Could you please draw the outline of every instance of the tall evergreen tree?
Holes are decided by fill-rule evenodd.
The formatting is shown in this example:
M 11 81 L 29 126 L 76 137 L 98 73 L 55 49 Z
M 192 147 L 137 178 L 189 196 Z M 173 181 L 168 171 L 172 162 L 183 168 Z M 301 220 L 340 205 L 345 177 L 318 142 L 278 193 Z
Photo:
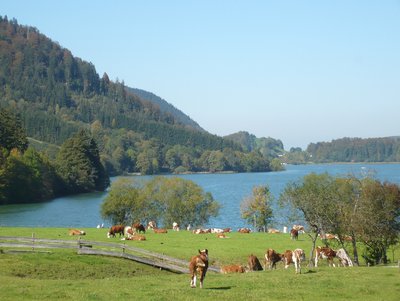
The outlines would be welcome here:
M 0 108 L 0 147 L 2 147 L 9 151 L 14 148 L 15 148 L 22 152 L 26 150 L 28 146 L 28 142 L 24 128 L 22 126 L 20 121 L 18 117 L 7 110 Z
M 109 186 L 109 179 L 101 162 L 97 145 L 93 138 L 84 130 L 81 130 L 69 139 L 64 142 L 57 156 L 57 168 L 58 172 L 65 182 L 68 193 L 76 193 L 92 191 L 103 191 Z

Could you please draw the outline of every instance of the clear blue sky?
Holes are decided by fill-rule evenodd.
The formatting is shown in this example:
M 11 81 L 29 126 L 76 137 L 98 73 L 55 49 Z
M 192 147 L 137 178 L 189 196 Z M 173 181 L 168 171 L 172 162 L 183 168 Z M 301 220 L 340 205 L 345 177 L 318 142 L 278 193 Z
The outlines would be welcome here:
M 344 137 L 379 137 L 400 135 L 400 0 L 370 1 L 366 0 L 306 1 L 235 1 L 213 0 L 191 1 L 127 1 L 24 1 L 14 0 L 1 3 L 0 14 L 16 19 L 20 24 L 33 26 L 77 56 L 94 64 L 100 76 L 106 71 L 112 80 L 118 79 L 128 86 L 144 89 L 160 96 L 187 114 L 209 132 L 219 135 L 225 135 L 244 130 L 261 137 L 271 137 L 282 140 L 286 150 L 295 145 L 304 148 L 311 142 L 328 141 Z

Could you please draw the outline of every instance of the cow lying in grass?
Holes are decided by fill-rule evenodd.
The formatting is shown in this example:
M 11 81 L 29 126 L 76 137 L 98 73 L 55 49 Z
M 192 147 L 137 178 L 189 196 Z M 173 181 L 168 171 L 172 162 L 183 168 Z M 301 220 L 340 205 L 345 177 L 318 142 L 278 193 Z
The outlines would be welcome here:
M 245 272 L 245 268 L 241 265 L 239 265 L 233 264 L 235 265 L 230 265 L 222 266 L 221 268 L 221 272 L 222 274 L 237 273 L 243 273 Z
M 69 234 L 70 236 L 79 235 L 86 235 L 85 231 L 76 229 L 69 229 Z
M 248 262 L 249 270 L 252 271 L 259 271 L 263 270 L 262 266 L 259 260 L 255 255 L 251 254 L 248 258 Z
M 206 248 L 205 250 L 199 251 L 199 255 L 193 256 L 189 264 L 189 269 L 191 277 L 190 285 L 193 289 L 194 288 L 196 287 L 197 277 L 199 274 L 200 278 L 200 288 L 203 288 L 203 284 L 206 274 L 208 267 L 208 251 Z

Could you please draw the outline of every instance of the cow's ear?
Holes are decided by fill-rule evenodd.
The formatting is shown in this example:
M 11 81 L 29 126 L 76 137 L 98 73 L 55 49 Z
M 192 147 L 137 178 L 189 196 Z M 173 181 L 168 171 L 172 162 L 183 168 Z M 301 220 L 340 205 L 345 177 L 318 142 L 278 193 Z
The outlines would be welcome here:
M 208 249 L 205 249 L 205 252 L 208 256 Z
M 201 253 L 200 249 L 199 248 L 198 251 L 200 255 Z

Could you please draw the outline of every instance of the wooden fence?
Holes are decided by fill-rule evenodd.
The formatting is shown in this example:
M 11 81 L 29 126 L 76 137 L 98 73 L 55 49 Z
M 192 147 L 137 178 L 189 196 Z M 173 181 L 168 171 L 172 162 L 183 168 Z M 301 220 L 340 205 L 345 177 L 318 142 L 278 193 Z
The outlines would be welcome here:
M 188 261 L 183 260 L 129 245 L 123 244 L 100 242 L 84 240 L 80 237 L 76 240 L 63 240 L 36 238 L 33 233 L 32 237 L 20 237 L 0 236 L 0 247 L 13 248 L 22 248 L 34 251 L 37 249 L 76 249 L 78 255 L 97 255 L 117 257 L 132 260 L 141 263 L 178 273 L 189 273 L 188 265 Z M 215 266 L 210 266 L 208 270 L 219 273 L 220 269 Z

